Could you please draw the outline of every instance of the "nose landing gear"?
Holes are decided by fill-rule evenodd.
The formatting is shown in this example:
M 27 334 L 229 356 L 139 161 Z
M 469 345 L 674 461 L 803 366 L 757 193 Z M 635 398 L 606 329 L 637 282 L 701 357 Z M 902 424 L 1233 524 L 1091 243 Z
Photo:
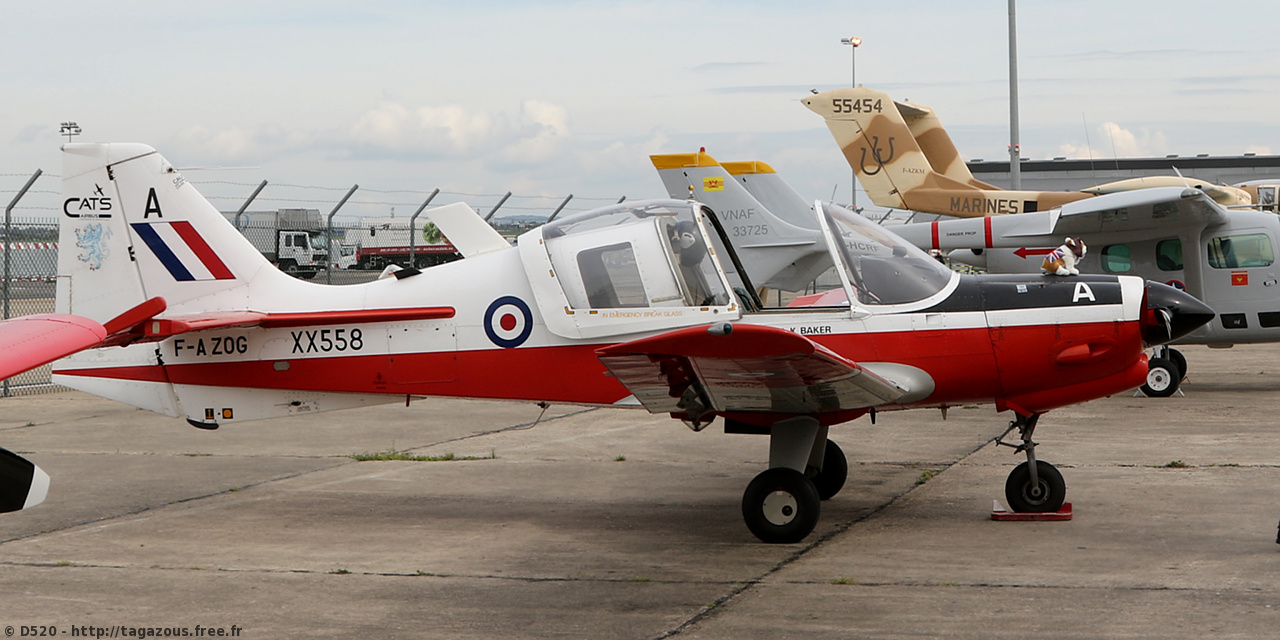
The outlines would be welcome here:
M 1061 509 L 1065 501 L 1066 486 L 1062 475 L 1052 464 L 1035 459 L 1036 443 L 1031 439 L 1040 415 L 1023 416 L 1019 414 L 1004 433 L 995 439 L 996 445 L 1014 447 L 1016 453 L 1026 452 L 1027 461 L 1017 466 L 1007 477 L 1005 488 L 1005 497 L 1011 509 L 1016 512 L 1052 513 Z M 1021 444 L 1008 443 L 1002 439 L 1017 428 L 1021 437 Z
M 1140 387 L 1143 394 L 1149 397 L 1170 397 L 1179 391 L 1181 381 L 1185 377 L 1187 369 L 1187 363 L 1185 358 L 1180 352 L 1165 345 L 1155 347 L 1153 356 L 1149 361 L 1149 366 L 1146 383 Z

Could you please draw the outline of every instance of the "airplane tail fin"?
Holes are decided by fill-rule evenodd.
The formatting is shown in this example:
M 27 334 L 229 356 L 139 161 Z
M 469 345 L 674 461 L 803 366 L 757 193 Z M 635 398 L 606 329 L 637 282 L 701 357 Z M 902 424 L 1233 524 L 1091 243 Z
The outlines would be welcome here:
M 169 313 L 201 311 L 215 300 L 219 309 L 247 308 L 249 282 L 258 277 L 287 277 L 272 266 L 180 173 L 151 147 L 139 144 L 76 144 L 63 146 L 63 190 L 57 296 L 57 312 L 83 316 L 105 324 L 149 300 L 162 297 Z
M 985 190 L 995 190 L 999 188 L 974 178 L 933 109 L 924 105 L 903 101 L 895 101 L 895 105 L 903 117 L 911 134 L 935 172 L 955 181 Z
M 171 416 L 183 415 L 175 385 L 170 383 L 156 344 L 134 343 L 158 315 L 174 316 L 250 310 L 250 283 L 266 283 L 276 278 L 291 281 L 299 286 L 268 287 L 277 292 L 272 302 L 303 296 L 307 284 L 289 277 L 266 260 L 173 166 L 148 145 L 126 143 L 96 144 L 76 143 L 63 146 L 63 192 L 56 299 L 57 312 L 88 318 L 106 327 L 106 344 L 129 346 L 86 350 L 54 363 L 54 382 Z M 139 380 L 93 374 L 91 370 L 113 367 L 147 371 L 151 379 Z
M 830 91 L 805 97 L 802 101 L 807 107 L 824 118 L 847 160 L 873 202 L 881 207 L 912 209 L 912 192 L 919 190 L 935 191 L 939 189 L 977 191 L 977 187 L 948 177 L 937 171 L 917 140 L 903 112 L 887 93 L 860 87 Z M 930 147 L 940 159 L 944 156 L 944 145 L 937 141 Z M 912 117 L 921 118 L 926 114 L 919 108 L 907 107 Z M 917 122 L 918 127 L 925 127 L 929 122 L 925 119 Z
M 819 229 L 817 218 L 813 210 L 813 201 L 804 198 L 779 176 L 771 166 L 761 161 L 721 162 L 725 170 L 765 207 L 779 217 L 798 227 L 815 230 Z
M 814 216 L 810 207 L 783 215 L 766 207 L 754 197 L 719 163 L 704 151 L 688 154 L 654 155 L 651 159 L 671 197 L 679 199 L 695 199 L 710 207 L 724 226 L 754 285 L 787 290 L 799 290 L 831 264 L 815 218 L 807 228 L 793 223 L 788 219 Z

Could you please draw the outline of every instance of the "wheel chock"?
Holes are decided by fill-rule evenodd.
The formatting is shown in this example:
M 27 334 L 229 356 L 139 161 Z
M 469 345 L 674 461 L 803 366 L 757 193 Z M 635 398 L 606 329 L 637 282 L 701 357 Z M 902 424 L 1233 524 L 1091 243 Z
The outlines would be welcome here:
M 1071 521 L 1073 516 L 1072 504 L 1068 502 L 1063 504 L 1057 512 L 1015 512 L 1009 511 L 997 500 L 993 500 L 993 506 L 990 518 L 995 521 Z

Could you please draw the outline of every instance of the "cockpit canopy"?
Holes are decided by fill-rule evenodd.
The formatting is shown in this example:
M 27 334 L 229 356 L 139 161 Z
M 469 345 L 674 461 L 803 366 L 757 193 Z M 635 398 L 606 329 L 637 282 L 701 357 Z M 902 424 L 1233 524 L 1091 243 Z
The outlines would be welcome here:
M 549 330 L 564 337 L 593 337 L 672 328 L 737 318 L 740 310 L 729 291 L 729 285 L 717 261 L 701 221 L 699 205 L 678 201 L 654 200 L 611 206 L 555 221 L 521 236 L 519 243 L 522 258 Z
M 520 236 L 519 253 L 549 332 L 568 338 L 592 338 L 671 329 L 738 319 L 743 301 L 751 308 L 759 303 L 742 271 L 750 272 L 750 265 L 727 272 L 725 268 L 737 260 L 719 235 L 708 234 L 712 221 L 703 205 L 691 201 L 649 200 L 604 207 L 552 222 Z M 837 288 L 804 305 L 787 307 L 792 313 L 808 306 L 845 307 L 855 314 L 908 311 L 933 304 L 952 289 L 960 276 L 894 234 L 845 208 L 816 202 L 836 270 L 830 283 Z
M 931 299 L 960 277 L 944 265 L 890 231 L 843 207 L 818 202 L 816 209 L 822 212 L 829 242 L 847 290 L 852 291 L 858 304 L 873 307 L 896 305 L 909 305 Z

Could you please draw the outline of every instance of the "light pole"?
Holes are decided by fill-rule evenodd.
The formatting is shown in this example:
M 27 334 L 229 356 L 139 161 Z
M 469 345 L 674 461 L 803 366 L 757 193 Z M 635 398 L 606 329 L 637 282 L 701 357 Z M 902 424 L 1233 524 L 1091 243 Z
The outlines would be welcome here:
M 862 42 L 861 38 L 852 36 L 848 38 L 842 38 L 842 44 L 851 46 L 851 87 L 856 89 L 856 50 Z M 857 181 L 856 174 L 856 169 L 851 174 L 852 178 L 851 185 L 851 207 L 855 212 L 857 211 L 856 198 Z
M 1020 167 L 1020 154 L 1018 92 L 1016 29 L 1016 0 L 1008 0 L 1009 28 L 1009 72 L 1010 94 L 1010 171 L 1011 189 L 1016 190 L 1021 190 Z

